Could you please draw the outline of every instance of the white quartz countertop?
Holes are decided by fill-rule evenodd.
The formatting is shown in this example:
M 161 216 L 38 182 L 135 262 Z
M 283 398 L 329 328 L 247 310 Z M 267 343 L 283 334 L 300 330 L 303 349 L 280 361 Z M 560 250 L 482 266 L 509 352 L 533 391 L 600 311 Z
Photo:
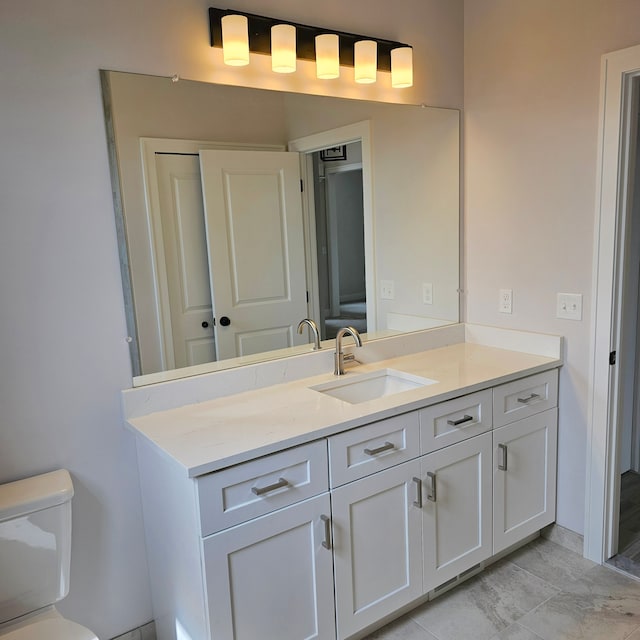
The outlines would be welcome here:
M 129 419 L 128 423 L 139 436 L 149 441 L 184 468 L 186 476 L 194 477 L 371 422 L 560 366 L 561 359 L 469 343 L 461 343 L 368 364 L 348 367 L 347 376 L 388 368 L 438 381 L 430 385 L 356 404 L 352 404 L 308 388 L 315 385 L 336 380 L 332 372 L 322 375 L 271 386 Z

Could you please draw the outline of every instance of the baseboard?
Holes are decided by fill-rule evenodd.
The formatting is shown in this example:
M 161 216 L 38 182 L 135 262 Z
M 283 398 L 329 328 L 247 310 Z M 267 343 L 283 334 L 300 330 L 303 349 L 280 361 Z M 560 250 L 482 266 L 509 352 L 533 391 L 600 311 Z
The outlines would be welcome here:
M 577 553 L 584 557 L 584 536 L 575 532 L 560 525 L 554 523 L 549 525 L 541 530 L 541 536 L 546 539 Z
M 113 640 L 156 640 L 156 633 L 154 621 L 151 621 L 140 627 L 131 630 L 112 639 Z

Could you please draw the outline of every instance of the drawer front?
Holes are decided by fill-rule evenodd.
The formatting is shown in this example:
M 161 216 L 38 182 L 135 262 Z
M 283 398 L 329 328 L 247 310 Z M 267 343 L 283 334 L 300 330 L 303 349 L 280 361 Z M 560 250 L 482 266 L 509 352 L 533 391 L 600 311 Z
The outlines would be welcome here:
M 412 412 L 377 422 L 329 437 L 330 481 L 333 488 L 419 456 L 419 428 L 417 412 Z
M 494 427 L 499 427 L 535 414 L 557 406 L 558 388 L 558 373 L 557 368 L 549 371 L 511 382 L 494 388 L 493 395 L 493 414 Z
M 328 487 L 326 441 L 320 440 L 303 446 L 293 448 L 203 476 L 197 479 L 197 488 L 201 528 L 201 534 L 205 536 L 327 491 Z
M 492 428 L 492 390 L 488 389 L 428 407 L 419 411 L 421 444 L 422 453 L 425 454 L 485 432 Z

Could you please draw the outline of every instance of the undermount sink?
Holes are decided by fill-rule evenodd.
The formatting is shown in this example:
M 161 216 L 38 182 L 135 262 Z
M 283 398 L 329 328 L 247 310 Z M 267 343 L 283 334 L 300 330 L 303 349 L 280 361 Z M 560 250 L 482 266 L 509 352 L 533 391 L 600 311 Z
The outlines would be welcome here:
M 438 381 L 391 369 L 383 369 L 369 373 L 352 375 L 348 373 L 342 378 L 326 383 L 310 387 L 311 389 L 353 404 L 364 402 L 433 384 Z

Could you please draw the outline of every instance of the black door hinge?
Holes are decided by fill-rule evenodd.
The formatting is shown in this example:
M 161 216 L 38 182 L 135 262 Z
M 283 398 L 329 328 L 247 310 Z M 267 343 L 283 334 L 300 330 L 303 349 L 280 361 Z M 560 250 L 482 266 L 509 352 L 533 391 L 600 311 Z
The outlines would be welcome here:
M 615 365 L 616 363 L 616 351 L 612 351 L 609 355 L 609 364 L 611 365 Z
M 302 178 L 300 181 L 300 188 L 301 192 L 304 192 L 304 184 Z

